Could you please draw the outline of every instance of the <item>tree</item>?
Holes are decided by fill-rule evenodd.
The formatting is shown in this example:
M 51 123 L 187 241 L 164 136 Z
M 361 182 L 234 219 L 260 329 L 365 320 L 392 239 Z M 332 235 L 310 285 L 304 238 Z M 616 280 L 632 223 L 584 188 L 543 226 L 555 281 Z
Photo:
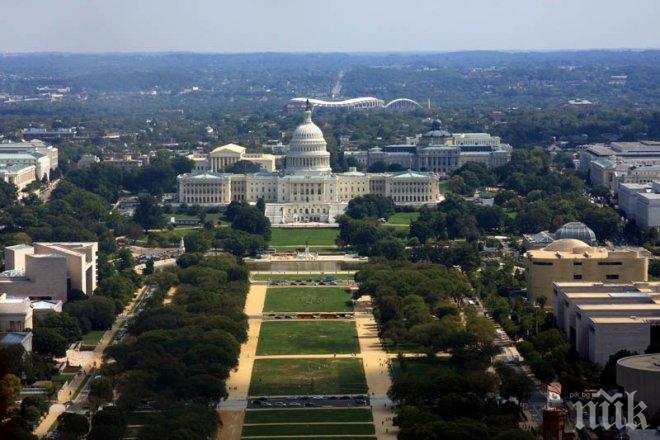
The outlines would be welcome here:
M 3 180 L 0 180 L 0 209 L 4 210 L 11 206 L 15 204 L 17 200 L 17 187 L 14 185 Z
M 265 213 L 266 205 L 264 198 L 260 198 L 262 197 L 258 198 L 255 206 L 258 209 L 263 213 Z
M 114 396 L 113 393 L 113 386 L 110 380 L 104 377 L 97 377 L 90 383 L 90 387 L 88 399 L 91 407 L 95 409 L 104 404 L 112 401 Z
M 87 440 L 120 440 L 124 435 L 127 424 L 125 414 L 117 407 L 105 407 L 105 408 L 95 413 L 92 419 L 92 428 L 87 436 Z
M 121 271 L 125 269 L 132 268 L 135 266 L 135 260 L 133 256 L 132 251 L 128 248 L 122 248 L 117 253 L 117 258 L 115 262 L 115 267 L 116 265 L 117 270 Z
M 77 320 L 65 312 L 49 312 L 37 319 L 35 327 L 50 328 L 56 330 L 59 335 L 63 336 L 68 343 L 72 343 L 81 339 L 83 337 Z
M 134 213 L 133 220 L 141 225 L 146 232 L 151 229 L 159 229 L 163 227 L 165 223 L 165 221 L 161 207 L 158 205 L 154 197 L 150 196 L 143 196 L 139 198 L 139 203 Z
M 89 431 L 89 423 L 86 417 L 82 415 L 74 413 L 64 412 L 58 416 L 57 423 L 58 421 L 57 428 L 59 432 L 65 435 L 69 438 L 80 439 Z
M 19 378 L 15 374 L 6 373 L 0 379 L 0 415 L 3 420 L 6 415 L 8 410 L 14 403 L 17 400 L 21 390 L 21 383 Z
M 200 252 L 204 253 L 210 249 L 212 244 L 212 236 L 210 232 L 205 230 L 198 230 L 186 235 L 184 238 L 184 242 L 185 248 L 187 252 Z
M 617 387 L 616 374 L 616 366 L 618 361 L 622 358 L 632 356 L 637 354 L 636 352 L 632 352 L 628 350 L 623 349 L 618 351 L 610 356 L 601 373 L 600 379 L 603 384 L 609 387 Z
M 150 275 L 154 273 L 154 263 L 153 259 L 149 258 L 145 263 L 145 266 L 143 270 L 142 274 L 146 276 L 146 275 Z
M 265 240 L 270 240 L 270 221 L 260 210 L 255 207 L 246 206 L 239 209 L 233 219 L 232 224 L 233 229 L 241 230 L 253 234 L 257 234 L 263 236 Z
M 518 402 L 522 403 L 528 400 L 531 396 L 534 389 L 534 386 L 530 379 L 525 375 L 519 373 L 511 367 L 501 362 L 495 365 L 501 380 L 500 391 L 500 396 L 506 399 L 513 397 L 517 399 Z
M 350 200 L 345 214 L 354 219 L 377 218 L 377 219 L 382 218 L 388 219 L 395 211 L 395 206 L 393 200 L 389 197 L 385 197 L 374 194 L 369 194 L 356 197 Z
M 582 221 L 592 229 L 597 237 L 602 240 L 611 238 L 622 231 L 621 218 L 614 209 L 607 207 L 591 206 L 584 211 Z
M 117 274 L 103 279 L 99 284 L 96 291 L 96 295 L 99 295 L 105 297 L 113 298 L 117 303 L 118 308 L 123 307 L 132 297 L 135 291 L 136 287 L 128 278 L 119 274 Z
M 113 299 L 97 295 L 95 295 L 88 299 L 65 304 L 65 311 L 78 320 L 81 328 L 100 330 L 105 330 L 109 329 L 114 321 L 116 307 Z
M 48 356 L 61 357 L 66 354 L 66 350 L 69 345 L 65 337 L 60 334 L 56 329 L 37 327 L 33 331 L 33 348 L 35 352 Z

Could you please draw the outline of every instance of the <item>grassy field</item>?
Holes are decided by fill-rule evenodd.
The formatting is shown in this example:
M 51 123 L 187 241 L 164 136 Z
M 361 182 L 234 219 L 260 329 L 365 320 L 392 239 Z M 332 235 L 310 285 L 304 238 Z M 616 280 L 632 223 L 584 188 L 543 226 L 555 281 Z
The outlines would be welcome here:
M 354 280 L 354 274 L 339 274 L 329 273 L 327 274 L 260 274 L 252 275 L 252 279 L 258 281 L 264 281 L 268 280 L 272 281 L 291 280 L 289 281 L 300 280 L 307 280 L 320 281 L 325 280 L 326 277 L 331 277 L 336 280 Z
M 336 321 L 299 321 L 295 322 L 279 321 L 267 321 L 262 323 L 257 351 L 257 355 L 313 354 L 352 353 L 360 352 L 355 323 L 352 321 L 348 322 Z
M 103 336 L 105 332 L 105 330 L 97 330 L 95 331 L 91 331 L 84 335 L 82 341 L 84 345 L 97 345 Z
M 363 435 L 374 434 L 375 430 L 373 424 L 369 423 L 363 424 L 315 424 L 269 425 L 248 425 L 243 427 L 242 436 L 257 436 L 272 435 L 276 436 L 285 435 Z
M 351 295 L 347 288 L 336 287 L 270 287 L 267 291 L 264 308 L 264 312 L 343 312 L 352 311 Z
M 338 408 L 336 409 L 287 409 L 247 410 L 244 423 L 251 424 L 276 423 L 311 423 L 334 422 L 372 422 L 372 410 L 364 408 L 354 408 L 348 409 Z
M 392 215 L 388 220 L 387 224 L 391 225 L 400 226 L 409 226 L 412 220 L 416 220 L 419 216 L 419 212 L 399 212 Z
M 269 243 L 270 247 L 304 247 L 306 240 L 310 246 L 335 247 L 335 239 L 340 231 L 336 228 L 302 228 L 298 229 L 280 228 L 271 228 L 271 239 Z
M 367 392 L 367 386 L 361 359 L 256 359 L 254 365 L 249 394 L 253 396 L 335 394 L 359 394 Z

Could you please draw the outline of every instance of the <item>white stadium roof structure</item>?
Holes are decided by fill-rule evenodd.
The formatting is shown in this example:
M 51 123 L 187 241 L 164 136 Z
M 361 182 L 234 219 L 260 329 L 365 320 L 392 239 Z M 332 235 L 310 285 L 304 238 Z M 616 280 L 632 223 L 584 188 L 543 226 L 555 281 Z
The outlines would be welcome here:
M 405 98 L 396 99 L 386 104 L 382 99 L 371 97 L 361 97 L 353 98 L 337 101 L 329 101 L 315 98 L 297 97 L 289 100 L 286 107 L 304 107 L 308 101 L 313 107 L 338 108 L 342 108 L 354 110 L 359 109 L 366 109 L 379 108 L 403 110 L 421 108 L 420 104 L 413 100 Z

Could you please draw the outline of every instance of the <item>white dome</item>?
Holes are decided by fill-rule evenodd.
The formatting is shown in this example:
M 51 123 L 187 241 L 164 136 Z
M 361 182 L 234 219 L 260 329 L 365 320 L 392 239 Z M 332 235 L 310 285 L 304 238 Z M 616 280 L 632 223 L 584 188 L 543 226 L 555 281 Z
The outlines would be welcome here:
M 311 119 L 311 108 L 308 108 L 305 112 L 305 118 L 303 123 L 297 127 L 293 134 L 287 153 L 285 164 L 287 170 L 294 171 L 318 171 L 325 172 L 331 170 L 330 163 L 330 154 L 326 149 L 326 143 L 321 130 Z
M 320 128 L 311 120 L 311 111 L 306 111 L 305 120 L 302 124 L 297 127 L 294 132 L 292 138 L 292 143 L 303 141 L 304 142 L 321 142 L 325 143 L 324 137 L 322 132 Z

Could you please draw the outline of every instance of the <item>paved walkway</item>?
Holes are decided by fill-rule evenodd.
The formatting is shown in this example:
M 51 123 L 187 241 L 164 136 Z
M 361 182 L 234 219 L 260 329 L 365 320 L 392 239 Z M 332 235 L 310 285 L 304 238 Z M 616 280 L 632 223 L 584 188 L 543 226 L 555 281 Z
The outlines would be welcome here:
M 86 379 L 103 361 L 103 353 L 114 338 L 115 334 L 124 324 L 127 318 L 134 306 L 141 298 L 147 287 L 141 287 L 136 295 L 127 305 L 122 313 L 116 317 L 115 321 L 110 330 L 106 331 L 92 353 L 81 366 L 84 373 L 78 375 L 65 387 L 59 393 L 59 399 L 51 406 L 47 415 L 35 429 L 33 433 L 39 437 L 44 437 L 59 415 L 65 411 L 64 403 L 72 399 L 73 395 Z M 75 403 L 79 402 L 81 397 L 85 395 L 82 391 L 75 400 Z M 89 379 L 85 385 L 89 386 Z
M 396 415 L 393 403 L 387 395 L 388 391 L 392 384 L 389 372 L 389 360 L 391 356 L 386 353 L 381 343 L 378 333 L 378 327 L 372 312 L 371 297 L 363 296 L 356 302 L 356 323 L 361 352 L 369 393 L 376 436 L 379 440 L 384 439 L 395 439 L 398 428 L 393 425 L 393 419 Z
M 261 314 L 264 306 L 267 284 L 251 284 L 246 300 L 244 311 L 249 317 L 248 322 L 248 339 L 241 347 L 238 368 L 231 372 L 226 384 L 228 391 L 228 399 L 220 404 L 220 416 L 223 426 L 220 430 L 217 439 L 222 440 L 240 440 L 245 410 L 247 405 L 247 399 L 258 342 L 261 324 Z

